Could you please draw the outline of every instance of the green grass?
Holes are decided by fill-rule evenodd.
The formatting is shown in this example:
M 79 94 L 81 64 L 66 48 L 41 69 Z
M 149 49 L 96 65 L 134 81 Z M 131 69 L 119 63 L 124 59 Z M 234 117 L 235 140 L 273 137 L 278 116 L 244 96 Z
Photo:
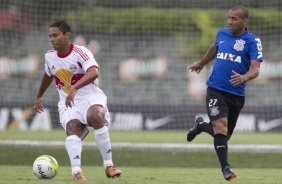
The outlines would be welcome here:
M 160 150 L 141 150 L 113 149 L 113 157 L 115 164 L 119 166 L 146 167 L 150 167 L 154 168 L 161 167 L 191 167 L 196 168 L 219 167 L 219 164 L 216 155 L 214 151 L 200 152 L 178 151 Z M 0 146 L 0 165 L 31 165 L 36 157 L 45 154 L 51 155 L 55 157 L 60 165 L 69 165 L 69 161 L 66 150 L 63 148 L 40 148 L 4 146 Z M 270 153 L 266 154 L 262 153 L 231 153 L 229 155 L 229 160 L 233 167 L 238 168 L 278 168 L 282 169 L 281 153 Z M 99 151 L 96 149 L 84 149 L 82 153 L 82 166 L 100 166 L 102 161 Z
M 180 131 L 167 131 L 161 130 L 159 131 L 111 131 L 110 133 L 112 142 L 123 142 L 140 143 L 138 142 L 147 143 L 187 143 L 186 138 L 186 130 Z M 61 141 L 65 140 L 65 134 L 63 130 L 55 130 L 46 132 L 42 131 L 0 131 L 0 139 L 21 140 L 33 140 L 56 141 Z M 229 144 L 282 144 L 282 133 L 235 133 L 230 140 Z M 192 144 L 207 143 L 212 143 L 213 141 L 209 135 L 203 133 L 195 139 Z M 85 141 L 94 141 L 93 135 L 90 133 Z
M 214 151 L 206 151 L 198 152 L 165 150 L 133 149 L 113 149 L 113 158 L 116 165 L 124 172 L 120 179 L 107 179 L 102 168 L 102 161 L 99 150 L 89 148 L 82 151 L 82 167 L 88 179 L 85 183 L 136 184 L 175 184 L 179 183 L 204 184 L 222 184 L 226 183 L 219 168 L 218 160 Z M 0 146 L 0 184 L 53 184 L 78 183 L 71 180 L 70 174 L 69 159 L 63 146 L 59 148 Z M 281 153 L 241 153 L 231 152 L 229 155 L 229 161 L 237 172 L 238 178 L 235 183 L 244 184 L 279 184 L 282 180 L 282 170 Z M 111 136 L 112 142 L 153 143 L 179 143 L 192 144 L 186 142 L 186 131 L 111 131 Z M 59 163 L 59 174 L 52 180 L 38 180 L 31 172 L 33 160 L 37 157 L 44 154 L 48 154 L 54 156 Z M 6 131 L 0 132 L 0 139 L 19 140 L 65 141 L 65 135 L 63 130 L 55 130 L 50 132 L 30 131 Z M 263 133 L 243 134 L 235 133 L 230 142 L 232 144 L 282 144 L 282 134 L 274 133 Z M 193 143 L 212 143 L 211 137 L 206 134 L 201 134 Z M 86 138 L 87 142 L 94 141 L 93 134 Z
M 90 184 L 90 183 L 109 184 L 183 184 L 208 184 L 223 184 L 227 183 L 224 179 L 218 168 L 192 168 L 188 166 L 185 168 L 171 168 L 165 167 L 161 168 L 141 167 L 119 167 L 123 172 L 121 178 L 111 179 L 106 178 L 102 167 L 92 167 L 87 166 L 83 167 L 84 173 L 87 177 L 87 181 L 81 183 Z M 70 174 L 70 168 L 65 166 L 60 166 L 58 174 L 53 180 L 39 180 L 33 175 L 31 166 L 11 166 L 1 165 L 0 168 L 1 177 L 0 184 L 64 184 L 66 183 L 71 184 L 80 183 L 72 180 Z M 233 183 L 242 184 L 279 184 L 282 180 L 281 169 L 237 169 L 238 179 Z

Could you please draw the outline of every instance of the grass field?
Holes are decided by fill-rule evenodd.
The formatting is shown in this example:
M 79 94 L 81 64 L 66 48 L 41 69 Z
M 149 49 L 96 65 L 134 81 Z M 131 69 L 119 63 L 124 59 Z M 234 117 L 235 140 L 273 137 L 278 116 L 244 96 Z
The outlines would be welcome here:
M 193 151 L 167 150 L 117 149 L 113 150 L 113 156 L 116 164 L 123 172 L 121 179 L 106 179 L 102 166 L 101 157 L 97 149 L 83 149 L 82 159 L 82 163 L 85 174 L 88 179 L 85 183 L 145 184 L 174 184 L 178 183 L 205 184 L 217 184 L 226 183 L 221 173 L 215 152 L 213 151 L 205 151 L 197 152 Z M 54 184 L 73 183 L 78 183 L 71 180 L 69 162 L 66 151 L 63 147 L 59 148 L 49 148 L 4 146 L 0 146 L 0 173 L 1 177 L 0 184 L 41 184 L 50 183 Z M 229 154 L 229 160 L 232 165 L 238 174 L 238 178 L 235 183 L 254 184 L 280 184 L 282 180 L 282 153 L 232 153 Z M 186 131 L 150 131 L 134 132 L 112 131 L 111 136 L 112 142 L 153 143 L 179 143 L 192 144 L 186 142 Z M 58 175 L 52 180 L 38 180 L 32 173 L 32 164 L 35 158 L 43 154 L 49 154 L 55 157 L 58 161 L 60 166 Z M 0 132 L 0 140 L 31 140 L 54 141 L 63 141 L 65 137 L 63 130 L 58 130 L 47 132 L 34 132 L 8 131 Z M 277 133 L 261 133 L 257 134 L 234 134 L 229 144 L 282 144 L 282 135 Z M 207 135 L 203 134 L 197 138 L 193 144 L 198 143 L 208 143 L 212 144 L 212 139 Z M 94 141 L 93 136 L 87 136 L 86 142 Z
M 116 184 L 185 184 L 221 184 L 228 183 L 223 178 L 218 168 L 189 168 L 191 167 L 183 168 L 168 168 L 164 167 L 160 168 L 142 167 L 121 167 L 123 173 L 120 178 L 112 179 L 107 179 L 101 167 L 90 167 L 88 166 L 83 168 L 88 180 L 81 183 Z M 70 176 L 70 168 L 65 166 L 60 168 L 58 175 L 52 180 L 39 180 L 33 175 L 30 166 L 0 166 L 1 179 L 0 184 L 63 184 L 80 183 L 72 180 Z M 239 178 L 233 183 L 242 184 L 281 184 L 282 177 L 280 169 L 238 169 L 237 172 Z
M 181 131 L 111 131 L 110 133 L 112 142 L 120 142 L 143 143 L 187 143 L 186 138 L 186 130 Z M 54 130 L 46 132 L 42 131 L 6 131 L 0 132 L 0 139 L 21 140 L 32 140 L 55 141 L 61 141 L 65 139 L 65 134 L 63 130 Z M 234 133 L 229 143 L 232 144 L 282 144 L 282 134 L 280 133 Z M 208 134 L 203 133 L 194 140 L 191 144 L 208 143 L 214 142 Z M 87 142 L 94 141 L 93 136 L 89 134 L 85 141 Z

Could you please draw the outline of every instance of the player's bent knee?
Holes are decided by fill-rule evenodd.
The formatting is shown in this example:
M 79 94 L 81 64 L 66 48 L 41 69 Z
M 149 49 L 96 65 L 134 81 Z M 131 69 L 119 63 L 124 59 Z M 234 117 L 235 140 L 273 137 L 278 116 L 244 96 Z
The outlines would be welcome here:
M 89 119 L 88 124 L 90 126 L 94 128 L 95 129 L 99 129 L 103 127 L 104 125 L 104 121 L 105 121 L 104 117 L 102 117 L 99 115 L 95 115 L 95 116 Z
M 68 136 L 73 135 L 75 135 L 80 136 L 80 135 L 82 131 L 83 126 L 84 126 L 80 121 L 75 119 L 76 120 L 72 120 L 67 123 L 66 128 L 66 133 Z
M 105 118 L 105 112 L 103 107 L 99 105 L 93 105 L 95 106 L 90 107 L 88 111 L 87 117 L 87 121 L 89 125 L 90 126 L 94 128 L 94 129 L 98 129 L 104 126 Z
M 227 135 L 227 127 L 219 125 L 220 126 L 213 126 L 214 135 L 215 134 L 220 134 Z

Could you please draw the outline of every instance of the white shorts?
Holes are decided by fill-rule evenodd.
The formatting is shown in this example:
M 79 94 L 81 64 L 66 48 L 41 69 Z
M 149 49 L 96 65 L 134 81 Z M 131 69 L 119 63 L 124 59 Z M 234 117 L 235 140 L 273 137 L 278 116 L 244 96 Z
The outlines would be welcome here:
M 107 97 L 103 95 L 92 95 L 84 98 L 83 100 L 75 101 L 73 106 L 70 108 L 71 107 L 66 107 L 64 103 L 59 103 L 58 107 L 60 122 L 61 126 L 66 130 L 66 126 L 69 121 L 74 119 L 78 119 L 82 123 L 87 125 L 87 113 L 89 108 L 94 105 L 102 105 L 105 111 L 105 126 L 109 126 L 110 124 L 110 116 L 109 111 L 107 107 Z

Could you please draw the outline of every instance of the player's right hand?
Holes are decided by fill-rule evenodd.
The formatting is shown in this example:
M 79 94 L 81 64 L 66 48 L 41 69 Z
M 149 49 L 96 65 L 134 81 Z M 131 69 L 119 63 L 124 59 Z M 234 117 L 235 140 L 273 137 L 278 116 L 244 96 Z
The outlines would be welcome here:
M 36 99 L 33 106 L 33 110 L 38 113 L 40 113 L 44 111 L 44 109 L 43 102 L 41 101 L 43 101 L 42 98 L 36 98 Z
M 200 63 L 200 61 L 193 63 L 192 65 L 187 67 L 188 71 L 190 68 L 191 72 L 196 72 L 198 75 L 200 73 L 203 68 L 203 67 Z
M 71 87 L 69 93 L 66 98 L 66 99 L 65 103 L 66 107 L 72 107 L 74 104 L 74 98 L 76 94 L 77 90 L 78 89 L 75 89 L 72 85 Z

